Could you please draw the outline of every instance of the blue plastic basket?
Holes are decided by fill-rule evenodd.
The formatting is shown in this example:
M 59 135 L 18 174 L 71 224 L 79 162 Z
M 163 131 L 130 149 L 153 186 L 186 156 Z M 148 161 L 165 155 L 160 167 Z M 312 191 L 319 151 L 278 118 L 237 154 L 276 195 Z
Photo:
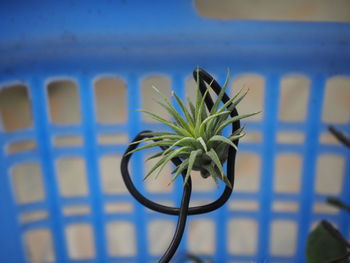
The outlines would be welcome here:
M 211 20 L 198 16 L 191 1 L 127 1 L 64 1 L 32 3 L 1 2 L 0 7 L 0 89 L 18 82 L 27 86 L 33 120 L 31 127 L 10 132 L 0 131 L 0 257 L 0 262 L 10 263 L 30 262 L 26 234 L 42 229 L 47 230 L 52 244 L 52 254 L 47 262 L 154 262 L 160 257 L 150 252 L 147 225 L 157 219 L 175 220 L 167 216 L 151 213 L 135 202 L 129 194 L 107 194 L 102 191 L 98 158 L 108 154 L 124 154 L 127 143 L 108 146 L 98 145 L 98 134 L 119 133 L 128 134 L 130 139 L 142 129 L 160 129 L 158 125 L 145 122 L 135 109 L 141 108 L 140 82 L 146 76 L 155 73 L 169 77 L 172 88 L 183 98 L 185 80 L 197 65 L 214 74 L 222 84 L 227 66 L 233 70 L 233 79 L 246 72 L 258 74 L 265 78 L 264 113 L 261 121 L 247 123 L 247 130 L 261 132 L 263 140 L 257 143 L 241 143 L 240 152 L 256 154 L 261 159 L 260 186 L 258 192 L 233 192 L 232 201 L 256 201 L 259 207 L 251 212 L 243 208 L 233 211 L 226 206 L 216 212 L 198 217 L 210 220 L 214 225 L 214 250 L 209 256 L 216 262 L 305 262 L 304 256 L 305 244 L 311 225 L 324 217 L 336 224 L 344 235 L 350 237 L 350 217 L 344 213 L 315 212 L 314 205 L 322 203 L 327 194 L 316 192 L 317 163 L 319 156 L 329 154 L 340 156 L 344 161 L 344 173 L 341 191 L 336 195 L 350 203 L 350 152 L 340 145 L 326 145 L 319 141 L 320 135 L 327 131 L 327 123 L 321 120 L 327 80 L 334 76 L 350 76 L 350 27 L 347 23 L 232 21 Z M 96 121 L 93 84 L 96 76 L 107 74 L 123 79 L 127 87 L 127 121 L 120 124 L 101 124 Z M 75 81 L 78 86 L 81 116 L 81 123 L 77 125 L 59 125 L 51 123 L 47 103 L 47 85 L 51 79 L 63 77 Z M 310 82 L 306 119 L 298 123 L 278 120 L 280 82 L 283 76 L 294 73 L 308 77 Z M 89 194 L 82 197 L 62 197 L 58 185 L 55 164 L 58 158 L 72 156 L 84 159 Z M 13 185 L 13 167 L 28 162 L 37 162 L 41 170 L 44 195 L 43 200 L 20 204 Z M 274 192 L 275 157 L 284 153 L 297 154 L 302 160 L 300 191 L 296 193 L 278 193 Z M 134 226 L 136 254 L 126 256 L 110 255 L 107 243 L 106 224 L 116 221 L 130 222 Z M 242 254 L 229 252 L 229 222 L 239 218 L 247 219 L 257 224 L 256 250 Z M 67 228 L 76 224 L 90 225 L 93 237 L 94 251 L 89 258 L 81 259 L 72 256 L 67 241 Z M 281 255 L 271 249 L 270 237 L 275 222 L 289 222 L 296 226 L 292 253 Z M 84 143 L 77 147 L 54 147 L 52 137 L 66 134 L 82 136 Z M 277 133 L 288 131 L 299 132 L 305 135 L 305 143 L 299 144 L 277 142 Z M 7 145 L 24 140 L 36 141 L 36 149 L 11 154 L 4 152 Z M 169 194 L 149 194 L 154 199 L 178 203 L 182 186 L 180 181 Z M 132 203 L 133 209 L 127 212 L 106 213 L 104 207 L 107 202 Z M 63 212 L 63 208 L 70 205 L 88 205 L 91 210 L 88 214 L 67 216 Z M 24 223 L 19 220 L 23 214 L 43 210 L 49 216 Z M 291 212 L 273 210 L 275 201 L 296 203 L 299 208 Z M 194 192 L 193 198 L 198 201 L 216 198 L 222 188 L 207 192 Z M 142 158 L 137 157 L 132 170 L 136 174 L 144 174 Z M 344 132 L 350 133 L 350 121 L 336 126 Z M 187 251 L 187 238 L 183 239 L 179 251 Z M 141 180 L 137 186 L 145 191 Z

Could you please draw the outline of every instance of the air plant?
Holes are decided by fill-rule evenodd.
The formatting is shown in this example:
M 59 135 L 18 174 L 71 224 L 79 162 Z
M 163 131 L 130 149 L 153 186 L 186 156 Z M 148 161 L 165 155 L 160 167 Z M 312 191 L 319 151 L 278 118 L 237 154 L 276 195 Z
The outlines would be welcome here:
M 241 119 L 249 117 L 259 113 L 258 112 L 231 117 L 231 113 L 236 106 L 241 102 L 246 95 L 248 91 L 243 92 L 241 90 L 232 98 L 222 105 L 221 101 L 229 84 L 230 74 L 228 71 L 225 83 L 217 97 L 212 108 L 208 110 L 205 105 L 205 99 L 208 94 L 209 89 L 202 95 L 199 88 L 199 81 L 197 85 L 196 99 L 195 104 L 188 99 L 188 107 L 184 104 L 175 92 L 171 92 L 182 112 L 177 111 L 166 96 L 160 92 L 157 88 L 153 87 L 156 92 L 160 95 L 163 101 L 157 101 L 172 117 L 174 121 L 169 121 L 154 113 L 142 109 L 140 111 L 148 115 L 153 119 L 164 124 L 170 128 L 171 132 L 164 131 L 154 132 L 145 132 L 143 135 L 148 137 L 147 138 L 131 143 L 135 144 L 153 141 L 152 142 L 127 153 L 130 154 L 145 149 L 156 147 L 161 147 L 161 151 L 149 157 L 147 160 L 156 158 L 160 158 L 145 176 L 145 180 L 153 173 L 157 171 L 156 177 L 172 158 L 178 157 L 183 161 L 172 172 L 173 176 L 169 184 L 171 184 L 181 173 L 186 172 L 184 183 L 185 185 L 192 171 L 200 171 L 202 178 L 212 177 L 217 185 L 221 179 L 228 187 L 232 187 L 223 170 L 222 166 L 227 159 L 229 147 L 237 148 L 235 141 L 244 136 L 243 127 L 235 131 L 227 137 L 223 135 L 225 127 Z M 199 79 L 199 70 L 197 70 L 197 79 Z

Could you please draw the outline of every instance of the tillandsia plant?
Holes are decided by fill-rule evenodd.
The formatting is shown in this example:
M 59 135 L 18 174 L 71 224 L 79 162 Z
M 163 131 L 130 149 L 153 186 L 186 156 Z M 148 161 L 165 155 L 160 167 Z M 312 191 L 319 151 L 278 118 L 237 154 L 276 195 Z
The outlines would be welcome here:
M 227 201 L 232 193 L 235 176 L 234 169 L 238 139 L 244 135 L 240 125 L 240 119 L 248 117 L 257 113 L 239 116 L 236 107 L 247 93 L 241 91 L 231 99 L 225 92 L 229 84 L 229 72 L 223 88 L 219 85 L 209 73 L 202 69 L 198 68 L 194 72 L 194 78 L 197 83 L 197 92 L 195 104 L 189 101 L 187 107 L 174 92 L 173 99 L 177 102 L 179 111 L 172 105 L 169 99 L 156 89 L 163 100 L 159 103 L 172 117 L 171 121 L 166 120 L 154 113 L 142 110 L 156 120 L 166 125 L 171 130 L 164 132 L 155 132 L 145 131 L 138 133 L 123 155 L 120 168 L 124 183 L 132 196 L 144 206 L 154 211 L 170 215 L 178 216 L 176 228 L 171 242 L 168 248 L 160 259 L 159 263 L 169 263 L 180 244 L 185 228 L 188 215 L 196 215 L 211 212 L 223 206 Z M 145 179 L 158 170 L 157 176 L 170 160 L 175 166 L 171 183 L 181 174 L 184 182 L 180 207 L 165 206 L 152 201 L 141 193 L 134 184 L 129 172 L 129 163 L 133 152 L 158 146 L 162 150 L 147 159 L 160 158 L 147 174 Z M 227 184 L 219 198 L 205 205 L 195 206 L 189 206 L 191 197 L 192 183 L 190 175 L 192 170 L 198 170 L 204 178 L 212 177 L 217 184 L 221 180 Z M 208 90 L 211 87 L 218 98 L 213 102 Z M 224 136 L 228 132 L 224 129 L 230 124 L 232 128 L 230 135 Z M 227 175 L 224 174 L 222 166 L 227 159 Z M 138 148 L 139 143 L 150 143 Z
M 157 101 L 172 117 L 174 121 L 169 121 L 152 112 L 145 110 L 140 110 L 155 120 L 164 124 L 169 127 L 171 131 L 149 132 L 143 133 L 147 138 L 131 143 L 136 144 L 144 142 L 154 141 L 127 153 L 130 154 L 145 149 L 156 147 L 162 147 L 162 151 L 150 156 L 147 160 L 156 158 L 160 158 L 145 176 L 145 179 L 155 172 L 157 176 L 172 158 L 178 157 L 183 161 L 172 172 L 173 176 L 169 184 L 173 182 L 182 172 L 186 171 L 184 183 L 185 185 L 192 171 L 200 171 L 201 176 L 204 178 L 211 176 L 218 185 L 220 180 L 230 187 L 232 187 L 223 170 L 222 166 L 227 159 L 229 146 L 238 149 L 234 142 L 244 136 L 243 127 L 235 131 L 227 137 L 223 135 L 223 131 L 228 125 L 241 119 L 249 117 L 259 113 L 258 112 L 231 117 L 231 113 L 236 106 L 241 102 L 246 95 L 248 91 L 243 92 L 241 90 L 232 98 L 222 105 L 221 101 L 229 84 L 230 72 L 228 72 L 225 83 L 214 103 L 212 108 L 208 110 L 205 105 L 205 99 L 209 92 L 210 84 L 202 96 L 199 87 L 199 81 L 197 85 L 196 99 L 195 103 L 188 99 L 188 107 L 184 104 L 175 92 L 171 92 L 181 111 L 177 111 L 168 98 L 157 89 L 153 87 L 162 99 L 162 101 Z M 197 79 L 199 79 L 199 71 L 197 68 Z

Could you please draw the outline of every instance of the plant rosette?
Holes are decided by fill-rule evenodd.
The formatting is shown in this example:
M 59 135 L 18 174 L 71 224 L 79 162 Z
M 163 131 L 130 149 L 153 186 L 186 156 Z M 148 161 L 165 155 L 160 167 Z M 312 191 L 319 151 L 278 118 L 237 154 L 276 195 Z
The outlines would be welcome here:
M 199 87 L 199 81 L 197 81 L 197 87 L 195 103 L 188 99 L 188 108 L 182 101 L 175 92 L 171 92 L 173 97 L 181 110 L 177 111 L 168 98 L 155 87 L 152 88 L 159 94 L 163 101 L 157 101 L 172 117 L 171 121 L 165 119 L 155 113 L 142 109 L 140 111 L 146 114 L 156 121 L 165 124 L 171 131 L 147 132 L 141 134 L 147 138 L 133 142 L 132 144 L 137 144 L 147 142 L 151 142 L 127 153 L 127 154 L 146 149 L 156 147 L 162 147 L 161 151 L 147 158 L 148 160 L 160 158 L 145 176 L 145 179 L 155 172 L 157 177 L 171 159 L 177 157 L 181 159 L 182 163 L 177 166 L 172 172 L 172 178 L 169 185 L 181 174 L 185 172 L 185 176 L 184 185 L 188 180 L 192 171 L 200 171 L 201 176 L 204 178 L 212 177 L 216 184 L 219 184 L 219 180 L 223 181 L 227 186 L 232 187 L 223 170 L 223 165 L 227 159 L 229 147 L 233 147 L 237 151 L 236 141 L 244 136 L 243 127 L 234 131 L 230 136 L 224 136 L 223 131 L 229 125 L 239 120 L 258 114 L 259 112 L 247 114 L 239 115 L 232 117 L 231 113 L 244 98 L 249 90 L 244 92 L 241 90 L 225 103 L 221 102 L 229 83 L 230 73 L 228 72 L 224 85 L 220 92 L 216 98 L 212 108 L 209 111 L 205 105 L 205 99 L 209 94 L 211 83 L 202 96 Z M 199 71 L 197 68 L 197 79 L 199 79 Z

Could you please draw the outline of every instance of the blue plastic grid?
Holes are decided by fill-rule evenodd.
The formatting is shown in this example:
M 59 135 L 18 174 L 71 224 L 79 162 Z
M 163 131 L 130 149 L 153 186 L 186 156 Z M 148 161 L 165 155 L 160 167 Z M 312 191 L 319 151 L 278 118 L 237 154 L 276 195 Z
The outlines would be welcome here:
M 316 160 L 320 154 L 329 153 L 343 156 L 346 162 L 343 188 L 340 197 L 350 202 L 350 152 L 339 145 L 321 145 L 318 138 L 328 127 L 321 119 L 326 80 L 332 76 L 350 74 L 347 63 L 350 56 L 348 24 L 333 23 L 237 22 L 209 21 L 196 17 L 185 0 L 176 5 L 157 3 L 158 19 L 164 21 L 163 25 L 142 12 L 134 22 L 125 23 L 134 8 L 145 5 L 132 1 L 124 6 L 120 3 L 111 7 L 106 1 L 101 4 L 105 19 L 98 25 L 87 30 L 90 22 L 83 28 L 78 24 L 90 15 L 84 12 L 78 20 L 57 25 L 58 14 L 67 7 L 67 1 L 54 7 L 55 14 L 48 20 L 48 24 L 53 26 L 53 33 L 45 26 L 38 27 L 38 35 L 33 31 L 33 42 L 14 53 L 16 41 L 26 28 L 23 23 L 26 19 L 36 21 L 20 9 L 16 9 L 19 18 L 12 27 L 3 27 L 2 32 L 9 37 L 1 39 L 1 83 L 5 86 L 13 81 L 19 81 L 27 86 L 30 94 L 33 119 L 33 127 L 22 131 L 0 132 L 0 174 L 0 254 L 1 262 L 27 263 L 23 242 L 23 233 L 42 228 L 50 230 L 53 241 L 55 262 L 153 262 L 160 257 L 149 253 L 146 227 L 151 220 L 170 217 L 146 211 L 127 194 L 108 195 L 102 192 L 98 159 L 107 154 L 122 154 L 127 145 L 103 146 L 97 144 L 97 135 L 101 133 L 128 133 L 130 138 L 143 129 L 157 130 L 162 126 L 143 122 L 135 109 L 140 108 L 141 94 L 140 83 L 143 78 L 153 73 L 167 75 L 171 80 L 172 88 L 184 99 L 184 82 L 197 63 L 217 76 L 220 82 L 224 80 L 223 68 L 230 67 L 233 71 L 233 79 L 245 72 L 253 72 L 265 76 L 264 120 L 247 124 L 248 131 L 260 131 L 264 140 L 260 143 L 242 143 L 239 150 L 243 153 L 256 153 L 261 159 L 260 190 L 256 193 L 233 193 L 231 200 L 259 200 L 258 211 L 229 211 L 227 206 L 216 212 L 203 216 L 215 222 L 215 252 L 212 256 L 215 262 L 243 261 L 272 262 L 304 262 L 304 246 L 310 226 L 315 220 L 328 219 L 337 224 L 342 233 L 349 236 L 350 230 L 349 216 L 343 213 L 336 214 L 312 213 L 314 202 L 323 202 L 325 195 L 315 193 Z M 118 125 L 99 125 L 95 120 L 93 81 L 95 77 L 106 72 L 123 79 L 127 87 L 128 121 Z M 49 79 L 58 76 L 68 77 L 75 80 L 79 89 L 82 120 L 80 125 L 60 126 L 50 123 L 47 102 L 46 86 Z M 311 83 L 308 101 L 307 118 L 302 122 L 293 123 L 279 121 L 277 117 L 280 79 L 289 73 L 298 73 L 309 77 Z M 27 161 L 39 162 L 42 170 L 46 197 L 44 201 L 22 205 L 16 204 L 11 183 L 11 167 Z M 60 197 L 54 164 L 54 160 L 64 156 L 77 156 L 85 159 L 89 190 L 88 197 L 66 198 Z M 274 160 L 278 153 L 295 153 L 302 157 L 301 193 L 291 194 L 274 193 L 273 188 Z M 258 222 L 257 252 L 251 255 L 236 255 L 228 253 L 227 242 L 227 223 L 234 218 L 247 218 Z M 137 255 L 128 257 L 113 257 L 107 254 L 105 224 L 117 220 L 130 221 L 135 226 Z M 87 223 L 92 225 L 96 255 L 92 259 L 76 260 L 69 257 L 64 228 L 73 223 Z M 290 256 L 272 256 L 269 251 L 270 224 L 276 220 L 288 220 L 297 223 L 298 228 L 295 253 Z M 81 147 L 54 148 L 50 137 L 64 134 L 81 135 L 85 144 Z M 37 149 L 10 155 L 4 154 L 5 144 L 29 138 L 37 142 Z M 277 131 L 298 131 L 305 134 L 305 144 L 281 144 L 276 142 Z M 134 208 L 130 213 L 106 214 L 102 208 L 107 201 L 132 201 Z M 66 217 L 62 213 L 62 207 L 69 204 L 89 204 L 92 211 L 90 215 Z M 20 213 L 46 209 L 49 213 L 48 219 L 22 224 L 18 221 Z M 93 47 L 85 47 L 82 42 L 90 32 L 92 38 L 98 36 L 99 29 L 106 28 L 101 32 L 107 34 L 114 25 L 112 37 L 104 43 L 94 43 Z M 297 212 L 273 212 L 271 206 L 273 201 L 294 201 L 301 205 Z M 52 36 L 61 36 L 65 31 L 67 25 L 79 43 L 62 38 L 53 40 L 57 45 L 65 44 L 63 49 L 40 40 L 39 36 L 47 40 Z M 178 202 L 181 183 L 177 182 L 173 191 L 165 194 L 150 194 L 154 199 Z M 133 174 L 144 174 L 142 156 L 135 156 Z M 212 192 L 194 193 L 193 200 L 215 198 L 220 190 Z M 3 26 L 10 24 L 11 15 L 1 10 Z M 161 12 L 171 10 L 184 18 L 177 20 L 175 15 L 168 17 Z M 345 132 L 350 133 L 350 122 L 337 126 Z M 35 50 L 37 43 L 47 46 L 42 55 Z M 186 234 L 179 250 L 185 251 L 187 246 Z M 144 22 L 146 30 L 137 29 L 139 22 Z M 84 6 L 77 4 L 71 10 L 79 10 Z M 47 6 L 41 6 L 37 12 L 33 7 L 31 16 Z M 72 14 L 65 14 L 66 19 L 74 18 Z M 118 42 L 118 34 L 126 37 Z M 151 34 L 156 36 L 154 40 L 148 40 Z M 140 180 L 137 187 L 144 189 Z M 115 12 L 125 8 L 124 13 Z M 77 46 L 82 47 L 81 51 L 76 50 Z M 112 22 L 106 18 L 116 18 Z M 118 18 L 111 15 L 120 14 Z M 116 47 L 107 46 L 114 43 Z

